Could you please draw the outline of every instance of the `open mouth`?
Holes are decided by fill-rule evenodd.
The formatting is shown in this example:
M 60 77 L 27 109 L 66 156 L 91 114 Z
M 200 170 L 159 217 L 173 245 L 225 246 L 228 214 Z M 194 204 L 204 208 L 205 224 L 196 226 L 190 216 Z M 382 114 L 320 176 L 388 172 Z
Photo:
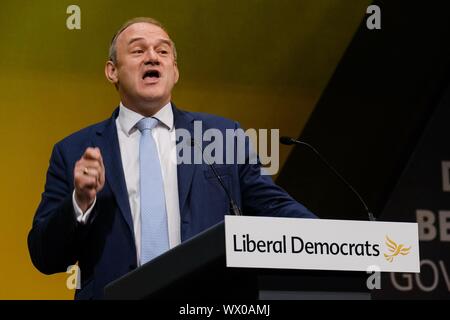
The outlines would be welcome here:
M 143 76 L 142 79 L 150 78 L 152 79 L 156 79 L 160 78 L 160 72 L 156 70 L 148 70 L 150 71 L 146 71 Z

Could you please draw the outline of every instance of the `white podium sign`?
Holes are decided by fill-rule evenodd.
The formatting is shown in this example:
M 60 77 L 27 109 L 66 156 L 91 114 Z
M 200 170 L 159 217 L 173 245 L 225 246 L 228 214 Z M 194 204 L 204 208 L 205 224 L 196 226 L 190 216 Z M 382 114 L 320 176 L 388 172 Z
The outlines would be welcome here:
M 420 266 L 418 232 L 418 223 L 383 222 L 338 220 L 285 218 L 238 216 L 225 216 L 226 253 L 227 267 L 275 268 L 356 271 L 362 271 L 375 270 L 385 272 L 405 272 L 420 273 Z

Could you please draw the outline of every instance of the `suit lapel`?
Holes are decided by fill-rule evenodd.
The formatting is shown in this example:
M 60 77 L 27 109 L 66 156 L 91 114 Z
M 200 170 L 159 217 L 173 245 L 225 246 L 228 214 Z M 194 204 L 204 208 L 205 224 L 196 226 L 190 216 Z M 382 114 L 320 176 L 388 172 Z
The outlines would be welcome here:
M 133 237 L 134 235 L 131 212 L 122 163 L 116 125 L 115 121 L 117 117 L 119 108 L 117 108 L 114 112 L 111 118 L 103 129 L 97 131 L 94 140 L 94 145 L 100 148 L 102 155 L 105 168 L 106 181 L 111 189 L 116 199 L 117 203 Z
M 190 164 L 181 163 L 177 165 L 177 173 L 178 185 L 179 199 L 180 213 L 182 217 L 186 214 L 185 207 L 186 201 L 191 185 L 192 180 L 196 165 Z M 184 129 L 190 131 L 190 137 L 194 137 L 193 123 L 194 119 L 189 113 L 184 112 L 177 109 L 172 102 L 173 107 L 174 121 L 175 129 Z M 189 148 L 194 148 L 189 141 L 181 141 L 180 143 L 184 145 L 185 148 L 186 144 Z M 177 134 L 177 143 L 180 140 Z M 191 155 L 193 155 L 193 149 L 191 151 Z
M 106 181 L 111 189 L 115 197 L 120 210 L 127 224 L 132 236 L 134 237 L 133 225 L 130 207 L 122 163 L 116 125 L 115 121 L 118 115 L 118 107 L 108 122 L 105 127 L 97 131 L 93 141 L 95 146 L 99 147 L 102 154 L 105 167 Z M 182 163 L 177 165 L 177 172 L 180 213 L 182 216 L 186 214 L 185 207 L 186 201 L 191 185 L 192 180 L 196 165 Z M 193 123 L 194 119 L 190 114 L 179 110 L 173 104 L 174 123 L 175 129 L 184 129 L 190 132 L 191 137 L 194 137 Z M 182 141 L 181 143 L 190 145 L 190 141 Z M 179 140 L 177 135 L 177 142 Z

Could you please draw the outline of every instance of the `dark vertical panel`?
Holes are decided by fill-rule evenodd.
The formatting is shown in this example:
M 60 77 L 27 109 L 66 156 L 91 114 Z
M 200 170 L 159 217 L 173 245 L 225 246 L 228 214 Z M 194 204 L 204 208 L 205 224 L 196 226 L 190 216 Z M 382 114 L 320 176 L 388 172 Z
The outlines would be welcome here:
M 450 117 L 450 86 L 449 86 L 418 144 L 408 164 L 394 190 L 391 197 L 382 213 L 382 219 L 386 221 L 415 221 L 418 210 L 426 212 L 427 222 L 423 224 L 422 234 L 427 235 L 420 240 L 419 247 L 421 263 L 421 274 L 383 273 L 382 278 L 381 290 L 375 290 L 374 298 L 389 299 L 450 299 L 450 284 L 447 279 L 449 275 L 450 257 L 448 253 L 450 246 L 448 225 L 449 221 L 445 217 L 446 211 L 450 210 L 450 202 L 449 191 L 444 190 L 442 181 L 447 181 L 449 172 L 443 173 L 442 161 L 450 161 L 450 149 L 447 144 L 450 137 L 450 126 L 448 125 Z M 420 217 L 418 221 L 423 223 Z
M 379 215 L 386 203 L 420 137 L 448 82 L 450 59 L 450 21 L 447 8 L 443 4 L 424 2 L 414 4 L 404 1 L 374 2 L 380 6 L 382 15 L 382 30 L 368 30 L 364 19 L 330 81 L 301 135 L 301 139 L 314 145 L 354 186 L 366 200 L 375 215 Z M 366 215 L 356 198 L 310 151 L 302 147 L 295 147 L 278 178 L 277 182 L 322 218 L 355 219 L 365 219 Z

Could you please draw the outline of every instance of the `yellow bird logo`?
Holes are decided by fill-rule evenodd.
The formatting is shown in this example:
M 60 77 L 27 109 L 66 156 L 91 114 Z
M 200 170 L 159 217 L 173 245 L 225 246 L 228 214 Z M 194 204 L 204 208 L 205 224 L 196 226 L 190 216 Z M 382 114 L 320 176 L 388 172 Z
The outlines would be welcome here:
M 405 248 L 403 244 L 398 244 L 392 240 L 386 235 L 386 241 L 385 243 L 388 248 L 388 251 L 392 254 L 384 254 L 385 257 L 387 261 L 392 262 L 393 262 L 394 258 L 395 257 L 399 255 L 399 254 L 404 256 L 409 254 L 410 252 L 411 247 Z

